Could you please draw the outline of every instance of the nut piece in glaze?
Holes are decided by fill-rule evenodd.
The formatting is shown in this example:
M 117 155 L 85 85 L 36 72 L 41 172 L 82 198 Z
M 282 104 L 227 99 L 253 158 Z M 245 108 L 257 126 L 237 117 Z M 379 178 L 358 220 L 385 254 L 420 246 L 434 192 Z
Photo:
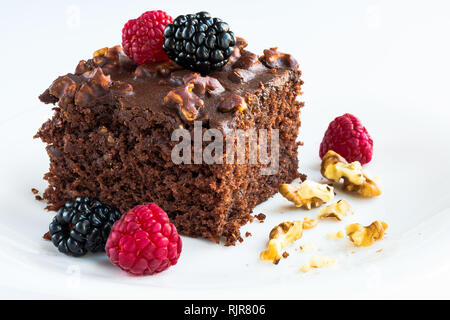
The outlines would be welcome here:
M 118 45 L 110 48 L 105 47 L 94 52 L 93 57 L 93 61 L 96 67 L 102 67 L 104 74 L 109 74 L 112 70 L 121 66 L 122 60 L 128 59 L 124 53 L 121 46 Z
M 169 92 L 164 99 L 164 103 L 169 106 L 176 106 L 177 109 L 182 120 L 187 122 L 191 122 L 197 119 L 199 113 L 198 109 L 202 108 L 205 102 L 192 92 L 194 88 L 194 84 L 192 83 L 174 89 Z
M 309 180 L 307 180 L 299 185 L 289 184 L 282 184 L 279 186 L 279 190 L 282 196 L 292 202 L 298 207 L 304 207 L 309 210 L 312 208 L 318 207 L 327 202 L 331 201 L 334 197 L 334 189 L 328 185 L 324 184 L 320 184 Z
M 196 94 L 201 96 L 207 93 L 210 95 L 218 95 L 226 90 L 224 88 L 221 84 L 217 79 L 212 77 L 206 76 L 202 76 L 196 72 L 191 75 L 187 76 L 184 80 L 187 85 L 191 83 L 195 85 L 193 90 Z
M 264 55 L 261 59 L 264 64 L 268 67 L 271 68 L 294 68 L 298 66 L 298 62 L 291 56 L 293 55 L 282 53 L 277 51 L 277 48 L 270 48 L 272 49 L 268 49 L 264 50 Z
M 85 73 L 81 76 L 87 79 L 87 81 L 81 85 L 78 91 L 75 96 L 75 104 L 81 107 L 84 107 L 91 103 L 95 102 L 95 99 L 108 94 L 110 85 L 112 83 L 109 75 L 105 76 L 101 68 L 95 68 L 93 71 Z
M 52 84 L 49 88 L 49 94 L 59 99 L 59 104 L 62 106 L 72 103 L 76 93 L 77 89 L 77 85 L 75 81 L 66 75 L 67 76 L 58 77 Z
M 249 81 L 255 77 L 255 73 L 252 72 L 248 70 L 237 68 L 236 68 L 229 74 L 228 79 L 233 82 L 239 84 L 245 83 Z
M 176 79 L 171 74 L 171 81 L 183 81 L 184 84 L 168 93 L 163 102 L 167 105 L 177 106 L 179 114 L 183 121 L 188 122 L 192 122 L 200 115 L 198 110 L 204 106 L 204 101 L 199 97 L 204 97 L 206 94 L 211 95 L 217 95 L 226 90 L 216 78 L 206 76 L 204 77 L 197 73 L 190 72 L 186 74 L 179 70 L 179 74 Z
M 129 95 L 133 93 L 133 89 L 132 85 L 126 82 L 119 81 L 115 81 L 111 84 L 110 89 L 114 94 L 119 95 Z
M 371 246 L 374 242 L 383 238 L 385 231 L 389 226 L 384 222 L 378 220 L 365 227 L 357 223 L 348 225 L 346 228 L 346 233 L 350 240 L 357 246 L 361 246 L 366 247 Z
M 228 71 L 232 68 L 236 61 L 240 58 L 244 48 L 247 47 L 248 44 L 245 39 L 244 39 L 240 37 L 236 37 L 236 43 L 234 47 L 233 46 L 233 51 L 229 59 L 227 64 L 224 67 L 224 71 Z
M 262 64 L 257 55 L 248 51 L 243 51 L 241 54 L 240 58 L 234 63 L 233 68 L 237 68 L 249 70 L 256 70 L 263 67 Z
M 327 206 L 321 209 L 318 215 L 318 219 L 334 218 L 340 221 L 342 221 L 344 217 L 353 214 L 353 212 L 349 203 L 345 200 L 340 200 Z
M 303 228 L 304 230 L 311 229 L 315 228 L 318 224 L 318 220 L 314 219 L 310 219 L 306 217 L 305 216 L 303 223 Z
M 155 78 L 157 76 L 165 77 L 169 77 L 172 73 L 183 68 L 178 65 L 172 61 L 166 61 L 164 62 L 159 62 L 151 64 L 143 64 L 136 67 L 135 74 L 135 79 L 151 78 Z
M 272 229 L 269 235 L 269 241 L 268 246 L 266 250 L 260 253 L 260 260 L 268 260 L 273 262 L 273 264 L 278 264 L 282 257 L 283 249 L 287 247 L 297 240 L 302 237 L 303 229 L 303 223 L 300 221 L 293 222 L 284 222 L 280 224 Z
M 338 182 L 343 178 L 343 189 L 347 191 L 356 193 L 364 197 L 375 197 L 380 195 L 381 191 L 377 184 L 366 175 L 362 169 L 361 164 L 357 161 L 349 163 L 341 156 L 332 150 L 329 150 L 322 159 L 321 168 L 321 172 L 324 177 L 334 182 Z
M 244 98 L 236 94 L 230 94 L 222 100 L 218 107 L 218 110 L 223 113 L 232 112 L 236 110 L 240 110 L 238 111 L 243 112 L 247 109 L 247 104 Z

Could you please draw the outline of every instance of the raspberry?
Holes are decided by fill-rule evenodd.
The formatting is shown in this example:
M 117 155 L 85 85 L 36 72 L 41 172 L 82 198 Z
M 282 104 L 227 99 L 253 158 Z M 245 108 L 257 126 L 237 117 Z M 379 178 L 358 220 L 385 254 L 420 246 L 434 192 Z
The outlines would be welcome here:
M 122 30 L 122 45 L 126 55 L 138 64 L 151 63 L 163 61 L 168 61 L 169 59 L 162 47 L 164 40 L 164 29 L 167 25 L 172 23 L 173 19 L 168 14 L 160 10 L 155 11 L 148 11 L 142 14 L 139 18 L 130 20 L 125 24 Z
M 348 162 L 358 161 L 362 164 L 370 163 L 373 152 L 373 142 L 365 127 L 361 123 L 359 119 L 348 113 L 334 119 L 329 125 L 321 144 L 319 154 L 321 158 L 330 150 L 332 150 L 344 157 Z
M 113 263 L 122 269 L 132 274 L 139 275 L 149 275 L 161 272 L 173 265 L 177 263 L 182 247 L 181 239 L 174 225 L 170 223 L 167 214 L 153 202 L 149 204 L 137 206 L 124 215 L 113 226 L 105 248 L 107 255 Z

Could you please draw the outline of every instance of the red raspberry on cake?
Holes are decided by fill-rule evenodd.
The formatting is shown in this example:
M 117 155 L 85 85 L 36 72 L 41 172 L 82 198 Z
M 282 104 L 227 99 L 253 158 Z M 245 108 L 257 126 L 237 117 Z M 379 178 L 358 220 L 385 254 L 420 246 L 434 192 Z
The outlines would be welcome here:
M 142 14 L 139 18 L 130 20 L 124 25 L 122 32 L 122 46 L 127 56 L 138 64 L 151 63 L 164 61 L 168 61 L 169 59 L 162 47 L 164 42 L 164 30 L 167 25 L 173 22 L 173 18 L 163 11 L 158 10 L 156 11 L 148 11 Z
M 137 206 L 124 215 L 113 226 L 105 247 L 106 253 L 113 264 L 130 273 L 136 275 L 150 275 L 164 271 L 171 266 L 176 264 L 180 255 L 182 248 L 182 242 L 174 225 L 170 223 L 167 214 L 159 207 L 153 203 Z
M 321 158 L 330 150 L 332 150 L 340 155 L 350 162 L 358 161 L 362 164 L 370 163 L 373 152 L 373 142 L 369 134 L 366 129 L 361 123 L 359 119 L 348 113 L 334 119 L 328 126 L 321 144 L 319 154 Z

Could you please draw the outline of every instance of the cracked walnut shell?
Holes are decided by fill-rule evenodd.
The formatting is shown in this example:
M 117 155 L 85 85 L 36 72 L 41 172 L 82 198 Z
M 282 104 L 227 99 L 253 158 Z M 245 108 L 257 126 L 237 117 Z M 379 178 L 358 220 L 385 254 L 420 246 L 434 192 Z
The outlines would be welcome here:
M 324 184 L 320 184 L 309 180 L 307 180 L 299 185 L 289 184 L 282 184 L 279 186 L 279 190 L 283 197 L 294 203 L 298 207 L 304 207 L 309 210 L 309 209 L 321 206 L 323 204 L 330 201 L 334 198 L 334 189 L 328 185 Z
M 356 193 L 364 197 L 375 197 L 380 195 L 381 191 L 377 184 L 367 176 L 362 169 L 361 164 L 357 161 L 349 163 L 341 156 L 330 149 L 323 158 L 321 166 L 321 172 L 324 177 L 335 182 L 339 182 L 343 178 L 343 189 L 347 191 Z
M 374 221 L 373 223 L 368 226 L 363 226 L 357 223 L 348 225 L 346 228 L 346 233 L 350 240 L 357 246 L 361 246 L 366 247 L 371 246 L 374 242 L 383 238 L 385 231 L 388 227 L 387 223 L 378 221 Z
M 274 264 L 278 264 L 283 254 L 282 250 L 287 247 L 295 241 L 302 237 L 303 229 L 303 223 L 300 221 L 293 222 L 284 222 L 273 228 L 270 233 L 269 238 L 269 242 L 266 250 L 260 253 L 260 259 L 272 261 Z

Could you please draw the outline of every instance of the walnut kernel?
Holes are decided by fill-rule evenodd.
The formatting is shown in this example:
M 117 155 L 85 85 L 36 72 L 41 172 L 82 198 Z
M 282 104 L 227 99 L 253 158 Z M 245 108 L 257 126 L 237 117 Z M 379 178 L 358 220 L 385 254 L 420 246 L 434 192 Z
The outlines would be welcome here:
M 324 177 L 335 182 L 339 182 L 343 178 L 343 189 L 347 191 L 356 193 L 364 197 L 374 197 L 381 194 L 381 190 L 373 180 L 371 180 L 363 170 L 361 164 L 357 161 L 349 163 L 341 156 L 332 150 L 329 150 L 322 159 L 321 172 Z
M 287 199 L 292 202 L 298 207 L 304 206 L 308 210 L 315 207 L 318 207 L 327 202 L 331 201 L 334 197 L 334 189 L 328 185 L 324 184 L 320 184 L 309 180 L 307 180 L 299 185 L 289 184 L 280 184 L 279 189 L 280 193 Z
M 376 241 L 382 239 L 386 229 L 389 227 L 385 222 L 378 221 L 374 221 L 373 223 L 365 227 L 357 223 L 348 225 L 346 228 L 346 233 L 349 238 L 356 246 L 360 246 L 367 247 L 372 245 Z

